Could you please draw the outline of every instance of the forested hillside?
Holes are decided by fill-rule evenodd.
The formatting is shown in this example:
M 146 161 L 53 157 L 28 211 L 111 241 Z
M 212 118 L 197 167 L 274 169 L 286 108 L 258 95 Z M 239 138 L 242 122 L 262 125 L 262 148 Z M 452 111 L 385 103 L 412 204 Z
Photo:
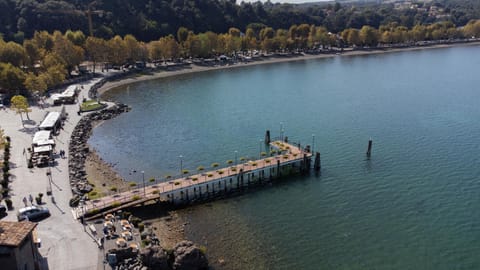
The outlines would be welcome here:
M 452 22 L 457 26 L 465 25 L 469 20 L 480 18 L 480 0 L 436 0 L 425 4 L 424 1 L 392 4 L 363 4 L 329 3 L 302 5 L 263 3 L 259 2 L 236 4 L 236 0 L 131 0 L 66 0 L 62 1 L 50 0 L 0 0 L 0 31 L 5 41 L 12 40 L 22 43 L 24 38 L 31 38 L 35 31 L 44 30 L 51 32 L 58 30 L 62 32 L 69 30 L 80 30 L 85 33 L 89 33 L 89 17 L 95 37 L 110 38 L 116 35 L 131 34 L 143 41 L 150 41 L 169 34 L 176 34 L 179 27 L 184 27 L 197 33 L 209 31 L 224 33 L 233 26 L 244 32 L 249 24 L 255 23 L 264 25 L 277 29 L 286 29 L 295 24 L 311 24 L 324 27 L 332 32 L 339 32 L 348 28 L 360 28 L 366 24 L 375 28 L 394 22 L 410 28 L 417 24 L 426 24 L 447 20 Z

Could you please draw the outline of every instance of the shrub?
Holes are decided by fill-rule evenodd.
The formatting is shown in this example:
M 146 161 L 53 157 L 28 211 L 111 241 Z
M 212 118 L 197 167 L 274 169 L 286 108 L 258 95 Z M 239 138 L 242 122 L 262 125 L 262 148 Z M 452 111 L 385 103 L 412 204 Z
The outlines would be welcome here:
M 87 212 L 87 215 L 94 215 L 100 212 L 99 209 L 98 209 L 94 208 L 96 209 L 92 209 Z
M 122 204 L 119 202 L 113 202 L 111 205 L 112 208 L 116 208 L 120 206 Z
M 149 180 L 149 182 L 153 183 L 154 181 L 155 183 L 155 178 L 153 177 L 152 176 Z
M 213 177 L 213 174 L 210 173 L 206 176 L 210 177 Z
M 233 167 L 232 166 L 231 171 L 235 172 L 237 169 L 236 167 Z
M 285 159 L 288 159 L 288 155 L 283 155 L 284 160 Z
M 132 198 L 133 201 L 139 200 L 141 197 L 138 195 L 134 195 Z
M 118 190 L 119 189 L 115 186 L 111 186 L 110 189 L 110 191 L 117 192 Z
M 143 232 L 145 228 L 145 227 L 144 223 L 140 222 L 138 225 L 139 232 Z
M 267 162 L 267 164 L 271 162 L 271 160 L 270 159 L 266 159 L 265 162 L 266 164 Z
M 138 227 L 139 223 L 143 222 L 142 221 L 141 219 L 135 216 L 131 216 L 130 218 L 130 222 L 133 226 Z
M 233 163 L 233 160 L 227 160 L 227 164 L 229 164 L 229 165 Z
M 217 173 L 221 175 L 225 172 L 221 170 L 218 170 Z
M 199 180 L 198 179 L 197 177 L 194 177 L 190 180 L 195 181 Z
M 203 171 L 204 169 L 204 167 L 202 166 L 198 166 L 197 169 L 197 171 Z
M 211 166 L 212 167 L 214 168 L 219 166 L 219 163 L 212 163 Z
M 129 185 L 130 187 L 134 187 L 137 186 L 137 183 L 133 182 L 130 182 Z
M 146 247 L 146 246 L 150 245 L 151 241 L 150 239 L 144 239 L 143 241 L 142 239 L 141 245 L 142 247 Z
M 153 189 L 152 194 L 159 194 L 159 190 L 154 190 Z
M 183 175 L 184 174 L 188 174 L 189 172 L 189 170 L 182 170 Z
M 252 162 L 251 165 L 253 166 L 257 166 L 257 163 L 256 162 Z
M 175 182 L 174 185 L 180 185 L 180 182 Z
M 261 156 L 266 156 L 268 154 L 265 152 L 261 152 Z

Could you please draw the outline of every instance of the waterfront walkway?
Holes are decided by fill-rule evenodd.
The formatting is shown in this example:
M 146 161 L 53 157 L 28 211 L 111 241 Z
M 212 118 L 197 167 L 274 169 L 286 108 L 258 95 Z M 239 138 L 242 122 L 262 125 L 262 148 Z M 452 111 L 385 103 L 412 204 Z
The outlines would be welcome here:
M 159 183 L 144 184 L 129 191 L 103 197 L 98 199 L 86 201 L 75 210 L 78 217 L 88 214 L 96 217 L 106 213 L 116 211 L 124 208 L 154 200 L 167 201 L 175 202 L 177 197 L 181 197 L 181 200 L 188 200 L 188 191 L 201 193 L 202 187 L 208 192 L 210 183 L 210 191 L 215 191 L 215 185 L 217 185 L 217 190 L 222 189 L 227 190 L 226 180 L 229 179 L 231 189 L 232 185 L 232 179 L 236 178 L 238 183 L 240 176 L 247 175 L 257 173 L 258 177 L 265 177 L 265 171 L 268 176 L 272 176 L 271 171 L 292 164 L 298 164 L 311 159 L 312 154 L 298 146 L 280 141 L 275 141 L 269 144 L 276 150 L 277 155 L 230 166 L 223 168 L 216 168 L 212 171 L 202 172 Z

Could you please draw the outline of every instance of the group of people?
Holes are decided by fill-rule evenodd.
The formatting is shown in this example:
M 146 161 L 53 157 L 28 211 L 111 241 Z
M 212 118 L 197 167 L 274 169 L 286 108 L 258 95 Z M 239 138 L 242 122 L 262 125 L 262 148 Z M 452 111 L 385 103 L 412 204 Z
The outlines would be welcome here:
M 26 208 L 28 206 L 27 199 L 26 197 L 23 198 L 23 202 L 25 205 Z M 30 204 L 33 205 L 33 197 L 30 193 L 29 198 Z
M 59 153 L 59 154 L 61 158 L 65 158 L 65 151 L 64 150 L 60 150 Z

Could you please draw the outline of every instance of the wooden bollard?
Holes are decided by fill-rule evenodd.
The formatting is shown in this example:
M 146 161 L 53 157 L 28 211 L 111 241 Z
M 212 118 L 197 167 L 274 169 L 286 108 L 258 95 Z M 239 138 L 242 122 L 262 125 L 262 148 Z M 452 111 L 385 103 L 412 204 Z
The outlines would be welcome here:
M 265 144 L 269 144 L 271 141 L 270 135 L 270 131 L 268 130 L 266 130 L 265 139 Z
M 372 140 L 370 137 L 368 144 L 367 152 L 366 153 L 367 157 L 370 157 L 371 155 L 372 144 Z
M 320 172 L 321 167 L 320 152 L 316 152 L 314 164 L 314 170 L 318 172 L 319 170 Z

